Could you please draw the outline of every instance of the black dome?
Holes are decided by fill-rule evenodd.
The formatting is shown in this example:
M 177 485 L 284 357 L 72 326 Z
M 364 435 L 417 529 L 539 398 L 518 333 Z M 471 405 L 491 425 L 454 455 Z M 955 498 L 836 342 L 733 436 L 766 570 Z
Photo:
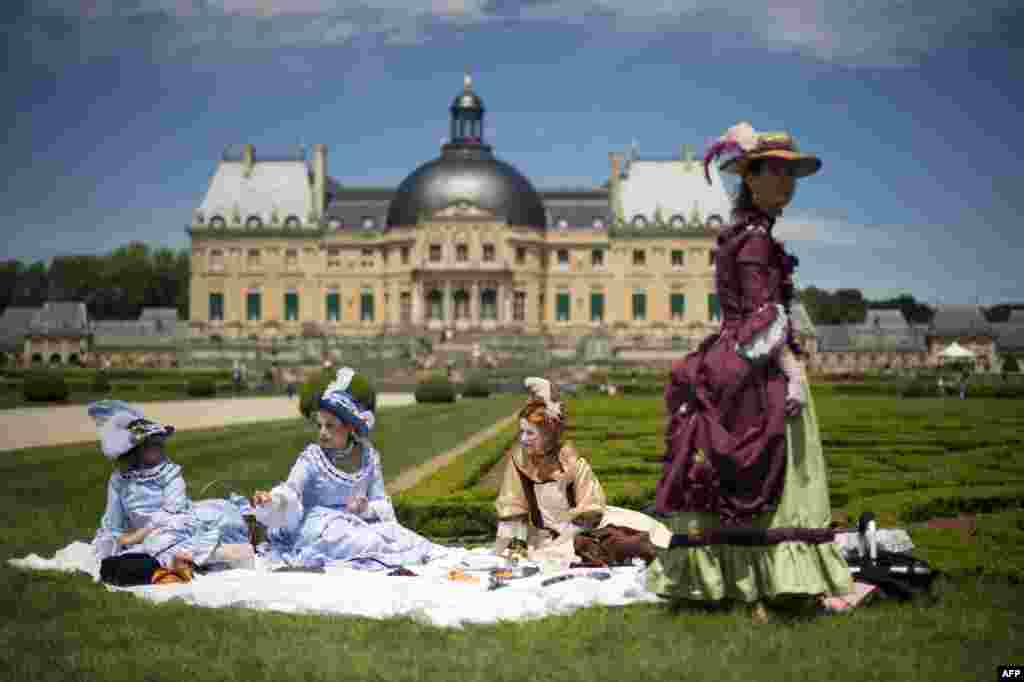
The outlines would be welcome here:
M 440 157 L 422 165 L 409 175 L 398 187 L 389 207 L 387 222 L 389 226 L 415 225 L 422 218 L 461 201 L 494 213 L 510 225 L 546 227 L 546 212 L 540 196 L 529 181 L 511 165 L 494 158 L 488 146 L 480 144 L 469 145 L 449 144 L 444 147 Z

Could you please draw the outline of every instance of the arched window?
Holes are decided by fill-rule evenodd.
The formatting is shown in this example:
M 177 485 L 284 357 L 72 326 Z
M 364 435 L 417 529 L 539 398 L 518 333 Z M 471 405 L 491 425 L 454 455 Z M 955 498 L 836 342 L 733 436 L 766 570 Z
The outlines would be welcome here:
M 369 216 L 365 216 L 362 220 L 362 226 L 364 230 L 371 230 L 375 228 L 376 222 L 374 218 Z
M 454 292 L 453 296 L 454 306 L 454 318 L 456 321 L 469 319 L 470 313 L 470 298 L 468 294 L 465 290 L 461 289 Z
M 635 215 L 632 220 L 631 223 L 633 227 L 638 229 L 642 229 L 646 227 L 648 223 L 648 221 L 646 217 L 642 215 Z
M 68 360 L 68 364 L 77 367 L 81 365 L 81 362 L 78 354 L 74 353 L 69 356 Z
M 49 363 L 55 365 L 59 365 L 62 363 L 62 359 L 59 353 L 54 353 L 50 355 Z
M 248 217 L 246 221 L 246 227 L 249 229 L 256 229 L 261 228 L 263 224 L 262 219 L 258 216 L 253 215 Z
M 718 214 L 711 214 L 708 218 L 705 224 L 707 229 L 716 230 L 721 228 L 724 223 L 722 216 Z
M 564 231 L 564 230 L 568 229 L 569 223 L 565 218 L 560 218 L 557 222 L 557 228 Z
M 338 218 L 331 218 L 328 224 L 329 228 L 334 231 L 341 230 L 343 226 L 343 221 Z
M 222 229 L 226 227 L 226 222 L 224 218 L 220 215 L 216 215 L 210 220 L 210 224 L 212 228 L 218 229 Z
M 480 295 L 481 311 L 481 320 L 497 320 L 497 293 L 495 289 L 487 288 L 481 291 Z
M 592 222 L 592 228 L 595 230 L 600 230 L 604 229 L 605 225 L 605 221 L 599 217 L 595 217 Z
M 285 227 L 289 229 L 298 229 L 300 226 L 300 221 L 298 217 L 294 215 L 289 215 L 285 221 Z
M 677 214 L 670 217 L 670 227 L 677 229 L 683 229 L 686 225 L 686 219 L 681 215 Z

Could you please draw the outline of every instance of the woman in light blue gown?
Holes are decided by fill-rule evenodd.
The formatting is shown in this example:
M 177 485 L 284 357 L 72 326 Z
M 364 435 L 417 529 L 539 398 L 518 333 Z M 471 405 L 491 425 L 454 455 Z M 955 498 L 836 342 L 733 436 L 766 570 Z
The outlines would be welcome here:
M 174 428 L 146 419 L 141 412 L 120 401 L 106 400 L 90 404 L 88 412 L 98 426 L 104 456 L 116 465 L 108 481 L 106 507 L 93 542 L 94 551 L 98 560 L 127 553 L 146 553 L 168 569 L 187 564 L 202 567 L 216 563 L 250 565 L 253 557 L 246 524 L 240 511 L 248 504 L 239 495 L 230 500 L 209 500 L 193 503 L 188 497 L 181 467 L 169 459 L 164 452 L 164 443 L 174 432 Z
M 344 565 L 367 570 L 384 570 L 425 562 L 446 550 L 399 524 L 384 486 L 380 456 L 368 437 L 374 425 L 375 396 L 366 379 L 347 367 L 339 370 L 336 381 L 328 386 L 319 402 L 319 442 L 309 444 L 298 457 L 286 481 L 268 491 L 257 491 L 253 497 L 256 519 L 268 528 L 269 559 L 295 567 L 318 568 L 330 565 Z

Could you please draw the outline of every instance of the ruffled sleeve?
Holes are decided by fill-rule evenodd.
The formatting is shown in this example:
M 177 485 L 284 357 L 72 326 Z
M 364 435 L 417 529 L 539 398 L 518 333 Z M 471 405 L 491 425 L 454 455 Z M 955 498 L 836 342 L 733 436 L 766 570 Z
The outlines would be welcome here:
M 754 229 L 739 248 L 736 257 L 736 262 L 741 294 L 741 306 L 742 322 L 738 327 L 736 336 L 738 345 L 756 356 L 764 352 L 765 347 L 777 347 L 785 338 L 788 321 L 783 307 L 778 304 L 781 295 L 780 288 L 783 279 L 782 264 L 779 259 L 779 250 L 770 235 L 759 229 Z
M 390 522 L 397 520 L 390 497 L 387 494 L 385 489 L 381 463 L 379 454 L 375 449 L 371 449 L 370 454 L 372 465 L 367 491 L 368 507 L 367 511 L 362 515 L 364 519 L 372 521 Z
M 304 507 L 303 502 L 305 490 L 311 474 L 312 465 L 303 453 L 294 464 L 286 482 L 276 485 L 270 492 L 272 500 L 270 504 L 256 507 L 254 513 L 256 520 L 270 530 L 283 529 L 289 532 L 295 532 L 298 528 L 304 515 Z
M 117 548 L 117 540 L 125 531 L 127 527 L 127 516 L 115 480 L 116 474 L 109 479 L 107 489 L 107 500 L 105 510 L 95 537 L 92 543 L 96 558 L 100 560 L 113 555 Z
M 514 538 L 526 542 L 528 534 L 527 520 L 529 513 L 529 506 L 520 476 L 516 467 L 511 450 L 506 454 L 504 475 L 498 497 L 495 503 L 498 520 L 497 535 L 495 551 L 501 552 Z
M 569 517 L 576 525 L 596 526 L 603 515 L 606 507 L 606 496 L 600 483 L 589 464 L 584 458 L 577 456 L 573 482 L 576 500 L 576 506 L 567 511 Z

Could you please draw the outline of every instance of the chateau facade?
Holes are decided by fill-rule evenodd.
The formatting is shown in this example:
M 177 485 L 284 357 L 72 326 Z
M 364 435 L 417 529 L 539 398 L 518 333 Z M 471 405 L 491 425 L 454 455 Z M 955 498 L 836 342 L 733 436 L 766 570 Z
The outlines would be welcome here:
M 326 146 L 313 145 L 311 164 L 301 156 L 261 160 L 250 145 L 223 157 L 189 231 L 192 251 L 191 330 L 192 338 L 273 339 L 420 333 L 443 330 L 505 335 L 546 335 L 557 342 L 600 332 L 611 336 L 698 340 L 715 328 L 720 317 L 713 282 L 713 246 L 729 202 L 719 182 L 708 188 L 701 165 L 688 153 L 672 159 L 643 159 L 634 154 L 611 153 L 608 185 L 595 189 L 538 191 L 514 167 L 494 157 L 484 138 L 484 106 L 467 80 L 451 107 L 451 134 L 439 157 L 418 167 L 396 188 L 347 188 L 328 176 Z

